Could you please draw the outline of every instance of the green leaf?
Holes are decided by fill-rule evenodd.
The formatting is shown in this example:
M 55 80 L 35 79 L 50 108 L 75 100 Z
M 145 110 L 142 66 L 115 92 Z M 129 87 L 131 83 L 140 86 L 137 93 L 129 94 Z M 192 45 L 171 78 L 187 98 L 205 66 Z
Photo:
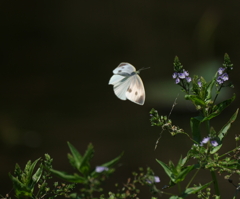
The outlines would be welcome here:
M 211 148 L 210 154 L 213 154 L 217 152 L 222 146 L 222 144 L 219 144 L 218 146 Z
M 201 139 L 200 129 L 200 125 L 202 121 L 203 117 L 201 116 L 196 116 L 198 117 L 194 117 L 190 119 L 190 124 L 191 128 L 194 141 L 197 141 L 195 142 L 200 143 Z
M 67 142 L 67 143 L 72 154 L 72 157 L 71 155 L 69 156 L 68 157 L 72 165 L 73 166 L 77 169 L 79 170 L 80 169 L 80 165 L 82 160 L 82 156 L 81 155 L 73 145 L 69 142 Z
M 172 181 L 174 182 L 175 180 L 175 175 L 174 177 L 173 173 L 169 167 L 163 162 L 157 159 L 156 160 L 163 168 L 165 172 L 169 177 L 171 180 Z
M 217 116 L 226 108 L 235 100 L 236 96 L 234 93 L 233 97 L 218 104 L 213 107 L 213 112 L 208 116 L 204 118 L 202 122 L 208 120 L 209 120 Z
M 226 135 L 231 126 L 232 123 L 236 120 L 238 113 L 239 109 L 237 109 L 237 110 L 232 116 L 230 119 L 223 127 L 219 132 L 218 134 L 218 138 L 219 138 L 221 142 L 222 140 Z
M 182 169 L 182 170 L 178 175 L 176 178 L 175 184 L 176 183 L 180 182 L 184 180 L 187 174 L 195 168 L 195 165 L 190 165 L 192 166 L 188 166 Z
M 35 188 L 34 187 L 38 182 L 40 179 L 42 175 L 43 169 L 42 165 L 41 164 L 39 169 L 38 167 L 38 169 L 32 177 L 31 183 L 30 186 L 31 188 Z
M 19 177 L 16 177 L 12 176 L 9 172 L 9 176 L 13 184 L 14 190 L 17 197 L 18 198 L 28 196 L 32 196 L 33 192 L 33 189 L 27 184 L 22 183 L 18 178 Z
M 187 100 L 191 100 L 193 103 L 193 104 L 197 105 L 204 106 L 206 105 L 204 101 L 197 96 L 195 95 L 185 95 L 185 99 Z
M 212 182 L 212 181 L 208 183 L 207 183 L 204 185 L 196 187 L 192 187 L 185 190 L 184 193 L 183 192 L 180 196 L 180 198 L 184 198 L 190 195 L 191 194 L 195 194 L 195 193 L 200 191 L 208 187 Z
M 80 163 L 79 171 L 85 175 L 85 176 L 89 174 L 90 168 L 89 160 L 93 157 L 94 151 L 93 145 L 91 144 L 89 144 L 87 149 L 83 157 L 82 156 L 82 161 Z
M 215 81 L 217 81 L 215 79 L 217 75 L 217 73 L 216 73 L 214 78 L 213 79 L 207 86 L 206 91 L 207 91 L 207 95 L 205 101 L 207 101 L 211 99 L 211 95 L 213 94 L 211 94 L 213 86 L 215 85 Z
M 176 196 L 172 196 L 168 199 L 181 199 L 181 197 Z
M 53 169 L 49 169 L 51 170 L 49 171 L 58 177 L 69 182 L 84 184 L 87 184 L 87 180 L 83 177 L 80 176 L 76 174 L 72 175 L 65 173 L 67 172 L 58 171 Z

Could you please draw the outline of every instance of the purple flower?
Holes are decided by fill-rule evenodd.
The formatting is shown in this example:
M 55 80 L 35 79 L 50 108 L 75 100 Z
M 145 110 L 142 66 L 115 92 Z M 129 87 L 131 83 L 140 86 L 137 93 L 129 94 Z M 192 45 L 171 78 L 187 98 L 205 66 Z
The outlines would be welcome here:
M 183 70 L 183 71 L 185 75 L 185 76 L 189 76 L 189 73 L 187 71 Z
M 222 75 L 217 77 L 217 80 L 218 84 L 221 84 L 229 79 L 229 77 L 227 73 L 226 73 L 222 74 Z
M 182 79 L 186 78 L 185 77 L 185 74 L 183 73 L 178 73 L 178 77 Z
M 203 139 L 200 144 L 200 146 L 204 146 L 202 145 L 205 144 L 210 140 L 210 137 L 207 137 L 203 138 Z
M 175 81 L 176 85 L 177 84 L 181 81 L 180 80 L 178 77 Z
M 217 141 L 213 140 L 211 142 L 212 146 L 217 147 L 215 146 L 219 146 L 218 145 Z
M 158 176 L 154 176 L 154 181 L 155 183 L 159 183 L 160 182 L 160 178 Z
M 191 77 L 186 77 L 186 80 L 188 83 L 191 82 Z
M 146 180 L 149 184 L 158 183 L 160 182 L 160 178 L 157 176 L 148 176 L 150 177 Z
M 221 75 L 222 75 L 222 74 L 225 69 L 226 68 L 220 67 L 218 70 L 218 74 Z
M 222 76 L 218 76 L 217 80 L 218 84 L 222 84 L 224 82 L 221 77 Z
M 175 73 L 174 72 L 172 76 L 174 79 L 177 78 L 177 76 L 178 76 L 176 72 Z
M 97 173 L 100 173 L 104 171 L 108 171 L 110 169 L 108 167 L 102 166 L 97 166 L 95 170 Z
M 223 81 L 227 81 L 229 78 L 227 73 L 224 73 L 221 77 Z
M 199 79 L 198 81 L 198 86 L 201 87 L 202 87 L 202 83 Z

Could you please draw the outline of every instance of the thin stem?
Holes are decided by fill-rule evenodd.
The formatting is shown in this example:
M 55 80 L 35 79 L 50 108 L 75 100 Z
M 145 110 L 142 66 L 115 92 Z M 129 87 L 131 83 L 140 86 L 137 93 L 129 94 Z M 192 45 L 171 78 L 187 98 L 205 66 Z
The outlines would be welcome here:
M 187 189 L 190 185 L 195 177 L 199 171 L 199 169 L 197 169 L 197 170 L 187 185 L 186 188 Z
M 181 192 L 181 187 L 180 183 L 177 183 L 178 187 L 178 190 L 180 194 Z
M 215 193 L 217 196 L 220 196 L 220 193 L 218 184 L 215 172 L 213 171 L 211 171 L 211 174 L 213 181 Z
M 214 105 L 217 98 L 222 87 L 223 87 L 222 84 L 221 85 L 217 91 L 217 93 L 213 101 L 213 103 Z

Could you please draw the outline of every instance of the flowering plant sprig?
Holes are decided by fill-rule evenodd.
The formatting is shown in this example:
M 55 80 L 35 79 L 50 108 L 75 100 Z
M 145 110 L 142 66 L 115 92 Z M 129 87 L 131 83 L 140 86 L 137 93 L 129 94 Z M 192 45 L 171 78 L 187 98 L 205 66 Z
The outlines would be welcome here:
M 240 175 L 240 163 L 239 159 L 240 147 L 238 143 L 240 135 L 235 137 L 236 143 L 236 147 L 227 153 L 221 154 L 217 152 L 222 148 L 224 140 L 232 124 L 236 119 L 238 114 L 238 110 L 234 113 L 227 123 L 217 132 L 210 124 L 211 120 L 216 117 L 234 101 L 235 95 L 228 99 L 221 102 L 216 101 L 223 87 L 233 87 L 232 83 L 229 83 L 229 74 L 233 69 L 233 65 L 230 60 L 229 55 L 225 53 L 223 65 L 217 71 L 210 82 L 208 82 L 202 77 L 195 75 L 191 78 L 180 62 L 178 57 L 175 57 L 174 62 L 174 72 L 172 76 L 176 84 L 180 86 L 183 92 L 185 92 L 185 99 L 191 101 L 194 105 L 199 114 L 200 115 L 190 118 L 191 134 L 187 133 L 182 129 L 174 125 L 168 116 L 159 116 L 157 111 L 153 108 L 150 112 L 151 119 L 150 120 L 152 126 L 158 126 L 162 128 L 162 130 L 156 144 L 158 143 L 163 131 L 167 129 L 172 135 L 181 134 L 187 135 L 191 139 L 192 145 L 187 154 L 183 159 L 181 158 L 176 166 L 170 161 L 168 165 L 157 159 L 157 161 L 162 167 L 170 179 L 169 188 L 176 185 L 180 186 L 181 181 L 186 180 L 185 176 L 195 170 L 195 172 L 183 191 L 180 187 L 178 196 L 173 193 L 171 199 L 175 199 L 184 198 L 192 194 L 198 194 L 199 198 L 208 198 L 212 195 L 215 199 L 219 199 L 221 196 L 216 173 L 220 175 L 226 173 L 225 178 L 228 179 L 234 174 Z M 210 171 L 212 179 L 208 184 L 200 185 L 191 184 L 193 180 L 201 169 L 206 169 Z M 207 191 L 208 196 L 202 191 L 213 184 L 213 189 L 208 188 Z M 203 131 L 202 124 L 206 124 L 207 128 Z M 211 193 L 212 189 L 215 193 Z

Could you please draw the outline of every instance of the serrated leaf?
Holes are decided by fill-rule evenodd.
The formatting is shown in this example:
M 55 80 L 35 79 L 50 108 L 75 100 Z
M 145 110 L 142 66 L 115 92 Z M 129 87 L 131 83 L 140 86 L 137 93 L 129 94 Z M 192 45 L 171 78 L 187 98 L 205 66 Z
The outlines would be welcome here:
M 218 138 L 219 138 L 221 142 L 222 140 L 226 135 L 231 126 L 232 123 L 236 120 L 238 113 L 239 109 L 237 109 L 237 110 L 232 116 L 230 119 L 223 127 L 219 132 L 218 134 Z

